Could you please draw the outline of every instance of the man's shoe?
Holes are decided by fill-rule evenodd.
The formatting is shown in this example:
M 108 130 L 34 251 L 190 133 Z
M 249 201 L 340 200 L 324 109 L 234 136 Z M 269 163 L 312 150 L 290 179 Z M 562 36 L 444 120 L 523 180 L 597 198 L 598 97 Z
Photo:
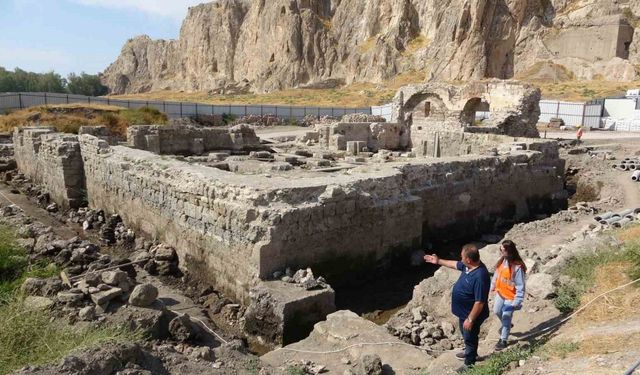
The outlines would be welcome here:
M 495 345 L 495 349 L 496 351 L 500 351 L 506 348 L 508 345 L 506 340 L 499 340 L 497 344 Z
M 458 368 L 456 371 L 457 374 L 462 374 L 469 370 L 473 368 L 473 365 L 467 365 L 465 364 Z
M 463 351 L 456 353 L 455 357 L 460 360 L 464 360 L 465 358 L 465 352 Z

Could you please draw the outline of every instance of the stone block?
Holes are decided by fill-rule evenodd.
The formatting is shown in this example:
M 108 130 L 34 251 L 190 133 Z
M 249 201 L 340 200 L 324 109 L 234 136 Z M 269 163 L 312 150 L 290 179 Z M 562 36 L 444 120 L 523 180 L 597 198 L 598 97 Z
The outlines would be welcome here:
M 123 294 L 123 290 L 119 288 L 113 288 L 92 294 L 91 295 L 91 300 L 97 305 L 103 305 L 109 302 L 115 298 Z
M 251 302 L 245 316 L 245 330 L 264 339 L 268 342 L 278 345 L 291 343 L 303 338 L 312 330 L 314 324 L 322 320 L 329 314 L 335 311 L 335 293 L 332 288 L 307 290 L 295 284 L 279 281 L 262 281 L 250 293 Z

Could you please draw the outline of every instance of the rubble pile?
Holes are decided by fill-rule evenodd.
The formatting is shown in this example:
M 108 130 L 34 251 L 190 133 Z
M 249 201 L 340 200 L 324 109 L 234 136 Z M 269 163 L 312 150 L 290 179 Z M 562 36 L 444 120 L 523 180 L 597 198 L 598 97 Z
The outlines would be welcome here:
M 234 120 L 232 124 L 234 125 L 241 124 L 247 124 L 251 125 L 255 127 L 266 127 L 273 126 L 284 125 L 288 122 L 285 119 L 272 114 L 256 115 L 253 114 L 249 115 L 241 116 Z
M 382 122 L 386 122 L 386 119 L 384 117 L 377 115 L 373 115 L 362 113 L 354 113 L 352 114 L 347 114 L 342 117 L 341 122 L 350 123 L 367 123 Z
M 411 310 L 411 318 L 403 327 L 397 328 L 387 326 L 390 332 L 404 341 L 414 345 L 423 347 L 431 351 L 438 351 L 449 350 L 465 346 L 462 339 L 457 329 L 451 322 L 444 320 L 439 322 L 432 316 L 427 313 L 424 308 L 419 306 Z
M 278 280 L 285 282 L 294 284 L 303 288 L 306 290 L 323 289 L 328 287 L 326 280 L 321 276 L 315 277 L 311 268 L 297 270 L 294 274 L 290 268 L 287 268 L 284 272 L 278 271 L 273 274 L 273 279 Z

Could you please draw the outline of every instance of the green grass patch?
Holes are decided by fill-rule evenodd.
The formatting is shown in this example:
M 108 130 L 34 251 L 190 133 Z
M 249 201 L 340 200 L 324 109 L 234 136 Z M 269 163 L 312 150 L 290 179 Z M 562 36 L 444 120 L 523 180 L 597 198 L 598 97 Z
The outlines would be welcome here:
M 286 374 L 289 375 L 305 375 L 305 371 L 301 368 L 299 366 L 291 365 L 286 368 Z
M 640 278 L 640 241 L 636 240 L 628 243 L 625 246 L 625 254 L 626 258 L 630 261 L 630 266 L 628 271 L 628 275 L 632 281 Z M 636 283 L 635 286 L 640 287 L 640 283 Z
M 499 375 L 513 362 L 528 358 L 533 354 L 534 350 L 532 347 L 513 347 L 491 356 L 481 363 L 478 364 L 474 367 L 464 372 L 465 375 Z
M 580 346 L 579 347 L 579 343 L 569 342 L 558 342 L 554 343 L 549 343 L 539 348 L 536 352 L 536 354 L 542 357 L 547 359 L 554 358 L 558 358 L 565 359 L 569 354 L 578 350 Z
M 0 302 L 9 298 L 14 291 L 16 281 L 21 278 L 27 269 L 28 263 L 27 255 L 24 249 L 16 243 L 16 238 L 13 230 L 5 225 L 0 225 Z
M 29 310 L 20 299 L 16 298 L 0 307 L 0 375 L 6 374 L 28 365 L 39 365 L 53 362 L 59 360 L 73 351 L 96 346 L 109 342 L 129 342 L 138 340 L 142 338 L 142 334 L 124 329 L 109 327 L 98 328 L 92 327 L 78 328 L 50 320 L 50 316 L 45 311 Z

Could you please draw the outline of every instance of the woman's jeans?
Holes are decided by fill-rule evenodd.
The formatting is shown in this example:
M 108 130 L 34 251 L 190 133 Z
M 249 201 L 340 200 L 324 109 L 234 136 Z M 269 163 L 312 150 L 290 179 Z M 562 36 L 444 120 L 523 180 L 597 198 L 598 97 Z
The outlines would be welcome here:
M 510 332 L 512 319 L 515 308 L 513 306 L 513 300 L 506 300 L 497 293 L 495 295 L 493 313 L 500 319 L 502 323 L 501 335 L 501 339 L 506 341 L 508 337 Z

